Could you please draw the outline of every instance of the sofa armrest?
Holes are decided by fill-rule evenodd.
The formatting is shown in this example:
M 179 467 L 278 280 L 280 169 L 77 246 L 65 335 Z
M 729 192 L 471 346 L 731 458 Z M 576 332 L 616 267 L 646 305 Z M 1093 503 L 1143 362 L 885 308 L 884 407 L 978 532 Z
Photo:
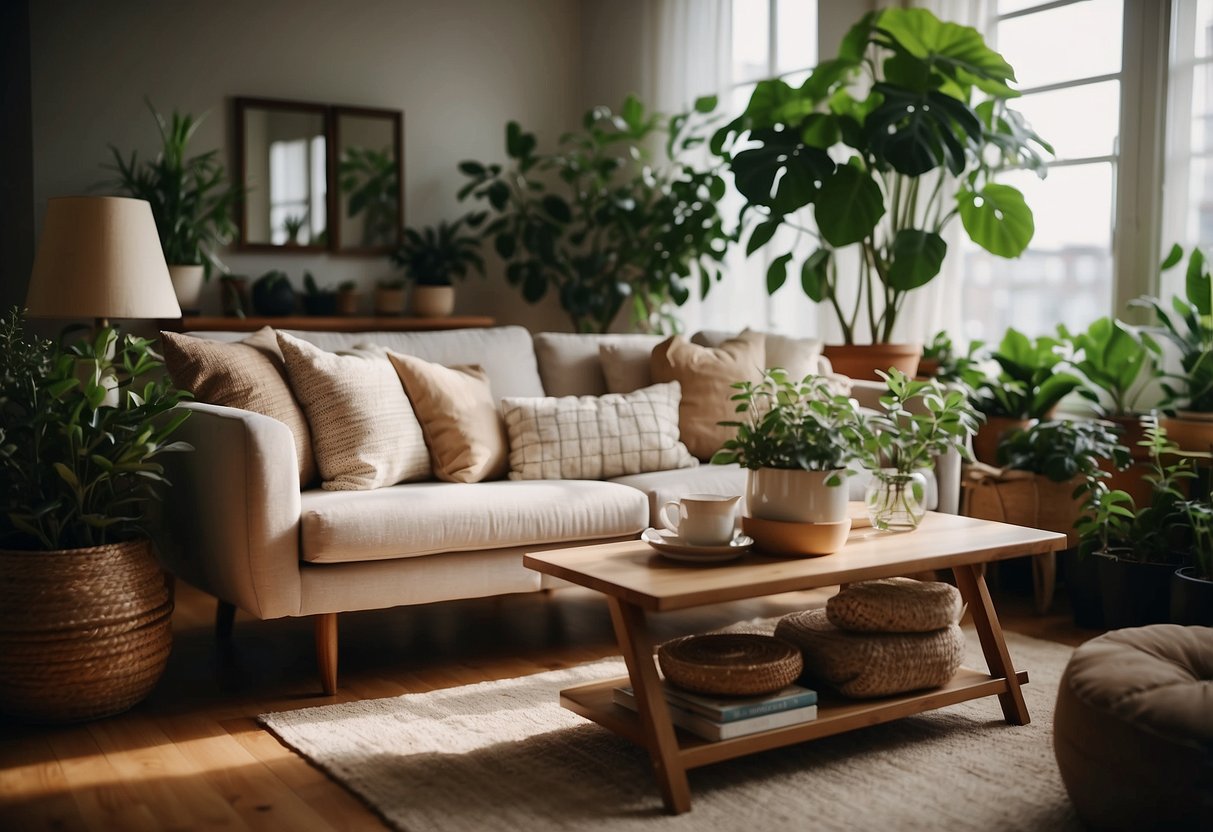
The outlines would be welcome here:
M 954 449 L 941 456 L 935 457 L 934 471 L 938 490 L 938 505 L 936 510 L 943 513 L 959 514 L 961 470 L 962 459 L 960 453 Z M 889 390 L 883 381 L 852 380 L 851 397 L 857 401 L 861 406 L 875 410 L 881 410 L 879 398 Z
M 239 409 L 190 402 L 180 405 L 191 412 L 176 437 L 193 445 L 195 451 L 165 455 L 166 475 L 172 485 L 167 491 L 158 541 L 165 568 L 192 584 L 262 619 L 297 615 L 301 605 L 299 542 L 301 499 L 293 435 L 286 425 L 269 417 Z

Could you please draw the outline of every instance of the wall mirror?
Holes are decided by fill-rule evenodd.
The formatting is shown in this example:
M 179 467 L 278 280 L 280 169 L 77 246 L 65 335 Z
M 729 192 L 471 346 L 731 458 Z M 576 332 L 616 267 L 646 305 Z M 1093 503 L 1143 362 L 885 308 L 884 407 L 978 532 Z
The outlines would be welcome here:
M 235 120 L 238 155 L 237 165 L 245 191 L 240 220 L 240 249 L 250 251 L 331 252 L 345 254 L 384 254 L 396 246 L 403 221 L 402 143 L 403 117 L 399 111 L 260 98 L 235 98 Z

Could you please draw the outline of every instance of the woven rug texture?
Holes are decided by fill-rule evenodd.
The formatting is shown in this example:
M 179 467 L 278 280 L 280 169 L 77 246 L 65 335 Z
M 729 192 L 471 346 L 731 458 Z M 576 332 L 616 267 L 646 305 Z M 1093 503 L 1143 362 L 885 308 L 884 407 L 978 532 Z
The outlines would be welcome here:
M 1051 745 L 1052 716 L 1058 683 L 1071 648 L 1010 633 L 1007 640 L 1017 667 L 1028 671 L 1031 682 L 1024 690 L 1032 721 L 1028 726 L 1006 726 L 996 697 L 989 697 L 889 723 L 690 771 L 692 812 L 678 816 L 665 816 L 646 752 L 558 705 L 561 688 L 626 674 L 622 660 L 610 660 L 529 676 L 437 691 L 267 714 L 260 720 L 285 743 L 363 799 L 394 828 L 411 831 L 462 832 L 491 829 L 618 831 L 681 830 L 772 832 L 779 830 L 1065 830 L 1081 828 L 1061 784 Z M 967 631 L 970 667 L 985 668 L 973 631 Z

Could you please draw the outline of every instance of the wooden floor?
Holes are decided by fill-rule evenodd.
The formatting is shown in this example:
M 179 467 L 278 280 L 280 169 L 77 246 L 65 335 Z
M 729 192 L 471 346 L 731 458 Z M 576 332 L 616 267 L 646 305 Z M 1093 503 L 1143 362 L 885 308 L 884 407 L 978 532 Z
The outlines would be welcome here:
M 0 830 L 151 830 L 172 829 L 357 830 L 386 828 L 363 804 L 257 726 L 253 718 L 260 713 L 356 699 L 383 697 L 530 674 L 616 654 L 607 607 L 601 597 L 581 589 L 345 615 L 341 616 L 340 694 L 332 699 L 319 695 L 310 620 L 253 621 L 240 614 L 232 642 L 217 643 L 213 635 L 214 600 L 179 584 L 174 620 L 174 648 L 164 677 L 149 699 L 126 714 L 88 724 L 54 729 L 0 721 Z M 795 593 L 705 611 L 697 610 L 657 617 L 655 629 L 663 637 L 704 630 L 745 618 L 776 615 L 823 603 L 827 594 Z M 1074 629 L 1061 598 L 1056 612 L 1038 617 L 1029 598 L 1004 592 L 995 596 L 1005 629 L 1075 645 L 1098 633 Z

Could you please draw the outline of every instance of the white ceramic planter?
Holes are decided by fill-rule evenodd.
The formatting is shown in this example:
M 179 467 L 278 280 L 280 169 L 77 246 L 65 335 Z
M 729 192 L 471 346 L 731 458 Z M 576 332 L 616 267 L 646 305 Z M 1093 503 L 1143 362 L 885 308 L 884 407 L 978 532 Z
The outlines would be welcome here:
M 760 468 L 748 471 L 747 488 L 747 511 L 750 516 L 762 519 L 788 522 L 829 523 L 842 521 L 849 516 L 848 507 L 849 490 L 845 471 L 806 471 L 799 469 Z M 838 485 L 827 485 L 826 481 L 832 477 L 837 479 Z
M 200 265 L 169 265 L 168 269 L 170 277 L 179 305 L 183 312 L 200 310 L 201 306 L 201 295 L 204 282 L 204 267 Z
M 429 318 L 450 316 L 454 309 L 455 301 L 455 291 L 453 286 L 430 286 L 418 285 L 412 289 L 412 311 L 415 316 Z

